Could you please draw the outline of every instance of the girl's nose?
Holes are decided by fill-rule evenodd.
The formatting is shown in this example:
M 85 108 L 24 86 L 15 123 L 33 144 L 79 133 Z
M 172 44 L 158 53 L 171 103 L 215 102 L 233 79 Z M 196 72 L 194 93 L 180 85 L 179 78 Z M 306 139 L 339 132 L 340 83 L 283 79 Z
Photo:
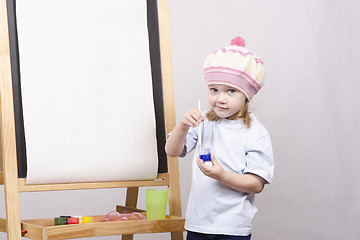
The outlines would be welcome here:
M 222 93 L 221 93 L 218 95 L 217 102 L 222 103 L 226 103 L 226 95 Z

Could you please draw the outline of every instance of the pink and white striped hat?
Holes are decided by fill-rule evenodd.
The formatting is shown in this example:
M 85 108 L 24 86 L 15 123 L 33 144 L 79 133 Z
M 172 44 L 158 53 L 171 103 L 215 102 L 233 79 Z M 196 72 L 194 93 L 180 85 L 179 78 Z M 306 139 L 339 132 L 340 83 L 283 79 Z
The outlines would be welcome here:
M 208 85 L 213 84 L 224 84 L 235 88 L 241 91 L 247 98 L 250 101 L 255 94 L 260 90 L 264 83 L 263 81 L 264 77 L 264 65 L 261 59 L 259 59 L 251 52 L 245 48 L 245 40 L 240 37 L 236 37 L 231 41 L 231 45 L 220 49 L 210 54 L 206 59 L 204 65 L 204 71 L 205 79 Z

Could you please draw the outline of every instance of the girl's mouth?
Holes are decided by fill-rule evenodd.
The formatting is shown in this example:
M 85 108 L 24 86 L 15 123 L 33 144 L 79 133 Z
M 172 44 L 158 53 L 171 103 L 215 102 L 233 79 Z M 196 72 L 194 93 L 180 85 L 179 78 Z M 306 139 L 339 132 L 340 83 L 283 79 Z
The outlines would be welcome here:
M 216 106 L 217 109 L 221 111 L 223 111 L 227 110 L 227 108 L 219 106 Z

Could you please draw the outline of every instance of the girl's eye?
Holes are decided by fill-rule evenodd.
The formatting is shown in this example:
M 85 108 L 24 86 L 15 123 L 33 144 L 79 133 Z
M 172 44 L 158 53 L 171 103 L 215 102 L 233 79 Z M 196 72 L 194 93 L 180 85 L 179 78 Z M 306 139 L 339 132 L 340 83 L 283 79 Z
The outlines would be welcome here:
M 236 92 L 236 90 L 234 89 L 229 89 L 228 92 L 232 94 Z
M 210 91 L 214 93 L 216 93 L 218 90 L 215 88 L 211 88 Z

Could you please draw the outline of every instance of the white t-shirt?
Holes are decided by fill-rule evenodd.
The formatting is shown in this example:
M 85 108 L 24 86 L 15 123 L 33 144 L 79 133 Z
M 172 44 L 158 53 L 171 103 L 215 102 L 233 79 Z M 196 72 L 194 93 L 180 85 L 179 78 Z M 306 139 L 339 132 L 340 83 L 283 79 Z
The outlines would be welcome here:
M 186 138 L 186 153 L 180 157 L 184 156 L 195 148 L 195 152 L 192 167 L 192 182 L 186 216 L 185 229 L 196 232 L 212 234 L 238 235 L 243 236 L 251 234 L 252 230 L 252 221 L 257 211 L 254 201 L 254 194 L 245 193 L 233 189 L 211 178 L 204 175 L 199 169 L 196 162 L 199 152 L 197 141 L 198 141 L 198 127 L 194 128 L 190 128 Z M 242 121 L 222 119 L 221 121 L 210 121 L 206 119 L 203 124 L 202 133 L 202 148 L 208 148 L 225 170 L 240 174 L 251 173 L 255 174 L 265 179 L 267 183 L 271 183 L 273 175 L 273 155 L 270 137 L 264 126 L 251 114 L 252 121 L 250 128 L 247 128 Z

